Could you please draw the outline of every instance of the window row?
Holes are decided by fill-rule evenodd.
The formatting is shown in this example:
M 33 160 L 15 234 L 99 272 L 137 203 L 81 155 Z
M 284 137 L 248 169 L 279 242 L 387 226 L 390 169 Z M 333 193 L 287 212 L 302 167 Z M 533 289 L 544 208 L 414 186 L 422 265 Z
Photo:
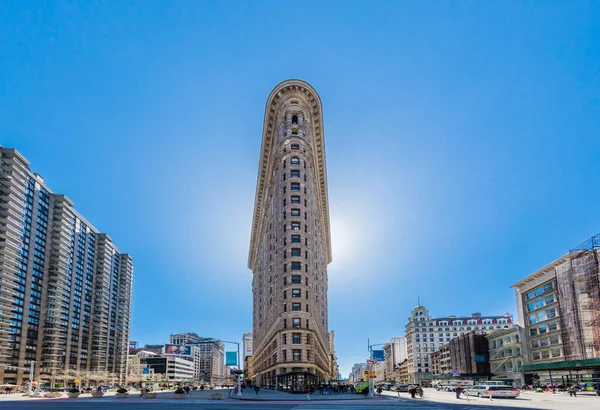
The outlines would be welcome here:
M 558 322 L 551 322 L 549 323 L 530 328 L 529 330 L 530 332 L 530 336 L 535 336 L 543 334 L 550 332 L 553 332 L 558 330 Z
M 290 165 L 300 165 L 301 161 L 300 162 L 300 158 L 296 157 L 291 157 L 289 161 L 290 163 Z M 285 169 L 287 161 L 285 159 L 283 162 L 283 166 Z M 303 161 L 304 167 L 305 169 L 306 167 L 306 161 L 307 160 Z
M 550 308 L 546 310 L 538 312 L 529 316 L 529 324 L 535 324 L 552 318 L 556 317 L 556 308 Z
M 291 311 L 295 312 L 299 312 L 303 310 L 300 309 L 302 308 L 301 303 L 292 303 L 291 306 Z M 288 307 L 288 303 L 284 303 L 284 312 L 287 312 Z M 305 304 L 305 311 L 308 312 L 309 312 L 309 305 L 307 304 Z
M 290 198 L 290 203 L 293 204 L 301 204 L 301 197 L 298 195 L 292 195 Z M 283 200 L 283 205 L 284 207 L 287 206 L 287 200 L 285 197 Z M 305 198 L 304 203 L 305 208 L 307 205 L 307 201 Z
M 301 175 L 300 170 L 296 169 L 292 169 L 294 170 L 290 170 L 290 178 L 301 178 Z M 287 178 L 287 172 L 283 172 L 283 180 L 285 181 Z M 307 177 L 306 172 L 303 177 L 303 178 L 305 182 L 307 181 Z
M 542 298 L 541 298 L 527 304 L 528 311 L 531 312 L 535 310 L 540 309 L 546 306 L 555 302 L 556 302 L 555 294 L 553 293 Z
M 291 297 L 294 298 L 301 298 L 301 289 L 291 289 Z M 287 299 L 287 290 L 285 290 L 283 291 L 284 299 Z M 310 298 L 309 297 L 309 294 L 307 289 L 305 292 L 306 299 Z
M 302 284 L 302 276 L 300 275 L 292 275 L 291 278 L 291 283 L 294 284 Z M 288 284 L 287 277 L 284 277 L 284 285 L 286 285 Z M 308 277 L 306 277 L 305 280 L 305 285 L 308 285 Z
M 301 183 L 293 182 L 291 183 L 290 184 L 290 190 L 294 192 L 298 192 L 301 191 Z M 287 193 L 287 184 L 283 186 L 283 192 L 284 194 Z M 307 192 L 307 188 L 305 185 L 304 190 L 305 195 Z
M 298 221 L 294 221 L 290 223 L 290 226 L 291 230 L 296 231 L 300 231 L 301 229 L 302 223 Z M 287 225 L 285 222 L 283 225 L 283 232 L 286 232 L 287 230 Z M 308 224 L 305 224 L 304 232 L 307 233 L 308 233 Z
M 301 361 L 301 349 L 292 349 L 292 361 Z M 283 355 L 281 360 L 285 362 L 288 361 L 287 354 L 287 350 L 283 350 L 282 353 Z M 308 351 L 307 352 L 307 360 L 310 360 L 310 355 Z
M 302 326 L 302 319 L 300 318 L 292 318 L 291 321 L 291 328 L 301 328 Z M 283 326 L 284 328 L 288 328 L 288 324 L 287 319 L 283 318 Z M 309 319 L 305 319 L 305 328 L 309 330 Z
M 302 262 L 293 261 L 292 263 L 291 261 L 291 271 L 302 271 Z M 287 272 L 287 268 L 288 264 L 286 262 L 283 266 L 284 270 L 282 271 Z M 305 264 L 304 267 L 304 271 L 307 272 L 308 272 L 308 264 Z
M 299 235 L 293 234 L 295 235 L 291 235 L 290 240 L 291 243 L 294 244 L 300 244 L 302 243 L 301 239 L 301 235 Z M 286 246 L 287 244 L 287 238 L 283 238 L 283 245 Z M 308 238 L 305 238 L 304 243 L 305 241 L 305 246 L 308 246 Z
M 560 348 L 553 348 L 548 350 L 534 351 L 532 354 L 533 360 L 540 360 L 552 358 L 558 358 L 562 356 Z
M 556 345 L 559 344 L 559 336 L 556 334 L 552 335 L 548 336 L 550 337 L 545 337 L 537 339 L 533 339 L 531 342 L 531 347 L 534 348 L 544 347 L 552 345 Z
M 554 281 L 551 281 L 539 287 L 532 291 L 528 292 L 526 296 L 527 300 L 533 299 L 545 293 L 547 293 L 554 290 L 555 289 L 555 285 Z
M 291 248 L 290 251 L 291 251 L 290 254 L 291 257 L 302 257 L 301 250 L 300 248 Z M 305 259 L 308 259 L 308 252 L 309 251 L 305 250 L 304 255 Z M 288 258 L 287 257 L 287 250 L 284 250 L 284 259 Z
M 296 208 L 294 208 L 290 210 L 290 215 L 293 217 L 301 217 L 301 210 Z M 283 212 L 283 219 L 287 219 L 287 212 L 285 209 Z M 304 215 L 304 219 L 307 220 L 307 213 L 305 210 Z

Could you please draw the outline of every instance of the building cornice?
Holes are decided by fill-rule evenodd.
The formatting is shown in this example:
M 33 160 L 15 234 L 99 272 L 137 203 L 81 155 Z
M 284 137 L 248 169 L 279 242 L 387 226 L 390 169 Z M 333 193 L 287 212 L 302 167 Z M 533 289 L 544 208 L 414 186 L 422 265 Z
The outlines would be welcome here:
M 274 158 L 278 142 L 276 131 L 276 120 L 282 103 L 288 100 L 291 95 L 303 100 L 310 108 L 310 114 L 312 130 L 312 139 L 310 143 L 316 163 L 315 169 L 318 186 L 318 200 L 320 211 L 322 232 L 324 236 L 324 257 L 327 265 L 332 261 L 331 248 L 330 229 L 324 136 L 321 99 L 312 86 L 302 80 L 292 79 L 282 82 L 273 89 L 266 102 L 258 177 L 255 198 L 255 203 L 248 262 L 248 268 L 254 270 L 258 256 L 258 249 L 264 218 L 264 214 L 267 210 L 267 191 L 273 177 Z
M 570 255 L 566 254 L 547 265 L 511 286 L 511 288 L 519 289 L 527 286 L 534 282 L 540 278 L 544 277 L 555 270 L 559 266 L 566 262 L 570 260 Z

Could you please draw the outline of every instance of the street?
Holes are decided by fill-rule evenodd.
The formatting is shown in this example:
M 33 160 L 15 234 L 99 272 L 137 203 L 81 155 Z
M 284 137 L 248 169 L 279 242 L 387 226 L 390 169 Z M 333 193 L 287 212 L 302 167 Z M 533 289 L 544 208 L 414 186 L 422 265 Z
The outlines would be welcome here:
M 257 397 L 252 393 L 245 396 L 246 400 L 226 399 L 219 401 L 209 400 L 207 394 L 191 394 L 183 400 L 172 400 L 172 392 L 162 392 L 156 400 L 149 400 L 133 395 L 126 399 L 119 399 L 109 396 L 99 399 L 84 397 L 76 399 L 29 399 L 21 397 L 0 397 L 0 407 L 12 410 L 58 409 L 75 410 L 81 409 L 92 410 L 124 409 L 145 410 L 176 409 L 244 409 L 248 410 L 271 409 L 304 409 L 308 410 L 329 409 L 393 409 L 402 408 L 420 410 L 471 410 L 484 408 L 492 410 L 507 409 L 580 410 L 598 408 L 600 398 L 592 395 L 581 395 L 576 398 L 570 397 L 566 394 L 524 393 L 518 399 L 495 399 L 491 401 L 484 398 L 457 399 L 453 393 L 438 392 L 433 389 L 425 389 L 424 398 L 411 399 L 403 392 L 400 397 L 395 393 L 385 391 L 383 396 L 370 399 L 366 398 L 359 398 L 355 395 L 345 395 L 322 397 L 313 394 L 310 403 L 305 395 L 294 395 L 264 390 Z M 222 391 L 226 397 L 226 391 Z

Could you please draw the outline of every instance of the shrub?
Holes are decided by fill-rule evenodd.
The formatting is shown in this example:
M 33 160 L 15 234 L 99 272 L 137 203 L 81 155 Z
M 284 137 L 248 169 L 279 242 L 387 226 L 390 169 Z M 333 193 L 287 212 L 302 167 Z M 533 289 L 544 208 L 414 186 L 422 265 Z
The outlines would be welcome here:
M 127 389 L 123 388 L 119 388 L 117 391 L 117 393 L 127 393 L 128 391 Z
M 176 390 L 175 389 L 174 394 L 185 394 L 185 392 L 182 388 L 178 386 Z

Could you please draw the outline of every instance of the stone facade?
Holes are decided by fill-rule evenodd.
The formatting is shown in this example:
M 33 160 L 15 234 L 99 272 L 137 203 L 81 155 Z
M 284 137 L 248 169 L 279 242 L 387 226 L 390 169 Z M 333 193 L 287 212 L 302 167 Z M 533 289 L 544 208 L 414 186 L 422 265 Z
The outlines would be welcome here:
M 422 381 L 427 383 L 432 372 L 430 364 L 429 355 L 437 350 L 443 345 L 450 342 L 454 338 L 458 337 L 470 332 L 477 334 L 486 334 L 495 329 L 508 328 L 512 326 L 512 318 L 510 314 L 499 316 L 482 316 L 478 311 L 467 317 L 450 316 L 438 318 L 432 318 L 425 306 L 417 305 L 413 310 L 406 326 L 406 336 L 410 383 L 418 383 Z
M 327 184 L 321 103 L 318 95 L 309 84 L 298 80 L 288 80 L 276 86 L 269 96 L 266 106 L 248 266 L 253 272 L 253 370 L 256 382 L 264 386 L 282 385 L 286 388 L 293 388 L 330 379 L 331 362 L 328 329 L 327 296 L 328 283 L 327 266 L 331 261 Z

